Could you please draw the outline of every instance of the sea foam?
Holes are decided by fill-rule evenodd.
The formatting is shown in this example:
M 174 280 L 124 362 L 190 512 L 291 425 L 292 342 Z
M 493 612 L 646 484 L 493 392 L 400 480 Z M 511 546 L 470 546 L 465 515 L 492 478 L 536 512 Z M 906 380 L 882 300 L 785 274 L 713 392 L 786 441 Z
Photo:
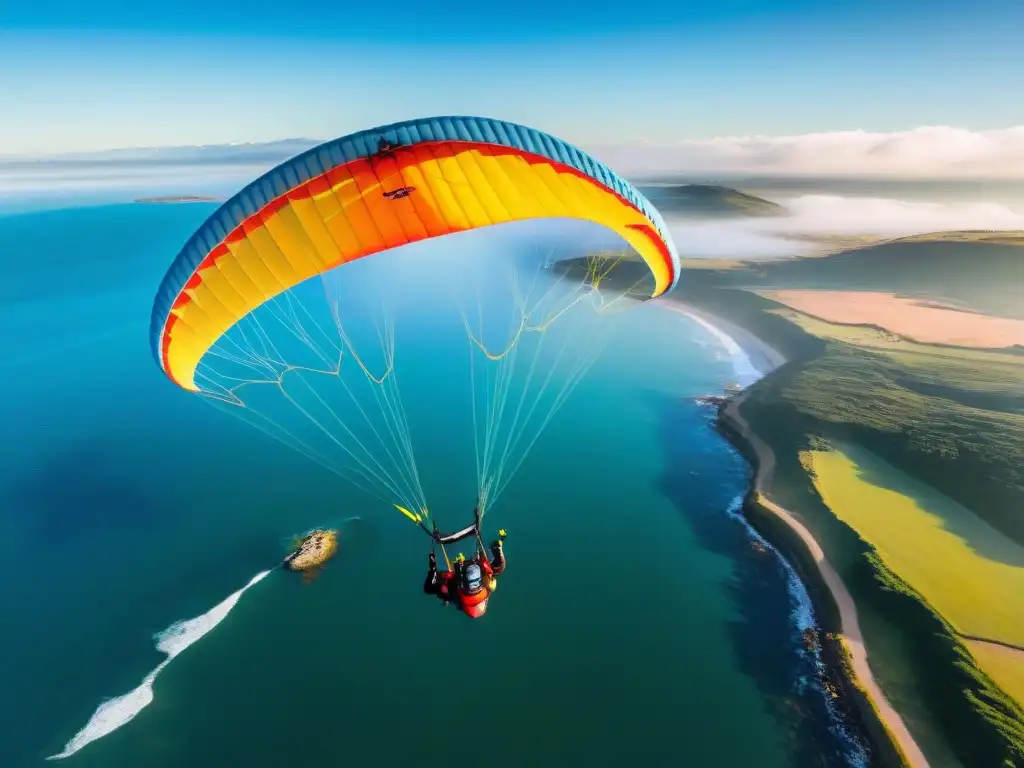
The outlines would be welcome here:
M 774 555 L 782 567 L 790 600 L 790 617 L 794 631 L 793 641 L 821 676 L 825 669 L 819 648 L 806 648 L 802 638 L 806 629 L 817 629 L 817 620 L 809 593 L 793 567 L 780 551 L 758 533 L 742 513 L 744 495 L 735 497 L 726 510 L 726 514 L 743 526 L 748 536 Z M 677 310 L 702 326 L 721 344 L 732 363 L 737 382 L 744 387 L 748 387 L 763 377 L 739 343 L 726 332 L 699 316 L 682 310 Z M 845 726 L 843 717 L 830 697 L 818 685 L 819 691 L 824 698 L 832 730 L 843 744 L 847 765 L 853 768 L 866 768 L 868 761 L 867 752 L 856 736 Z M 807 685 L 807 680 L 798 680 L 797 685 Z
M 820 675 L 826 671 L 819 648 L 807 648 L 803 641 L 803 632 L 808 629 L 817 629 L 817 622 L 812 602 L 808 591 L 791 564 L 782 553 L 756 531 L 742 513 L 744 495 L 735 498 L 726 509 L 727 515 L 741 524 L 750 538 L 758 543 L 777 558 L 784 572 L 790 603 L 790 617 L 795 631 L 793 640 Z M 817 686 L 824 699 L 832 730 L 843 744 L 847 763 L 852 768 L 865 768 L 868 764 L 868 755 L 863 745 L 846 727 L 842 716 L 832 700 L 821 687 Z M 800 687 L 807 684 L 807 680 L 797 680 Z
M 174 658 L 196 642 L 223 621 L 238 602 L 244 592 L 266 577 L 271 571 L 265 571 L 256 575 L 243 587 L 200 616 L 177 622 L 155 636 L 156 648 L 168 657 L 147 674 L 139 685 L 129 693 L 103 701 L 86 724 L 65 746 L 61 753 L 50 756 L 47 760 L 64 759 L 76 753 L 90 743 L 111 733 L 134 719 L 154 699 L 153 684 L 157 676 Z
M 740 344 L 729 334 L 697 314 L 687 311 L 683 306 L 674 306 L 673 311 L 690 319 L 698 324 L 714 337 L 722 347 L 733 368 L 738 384 L 743 387 L 750 386 L 764 376 L 753 363 L 750 357 Z

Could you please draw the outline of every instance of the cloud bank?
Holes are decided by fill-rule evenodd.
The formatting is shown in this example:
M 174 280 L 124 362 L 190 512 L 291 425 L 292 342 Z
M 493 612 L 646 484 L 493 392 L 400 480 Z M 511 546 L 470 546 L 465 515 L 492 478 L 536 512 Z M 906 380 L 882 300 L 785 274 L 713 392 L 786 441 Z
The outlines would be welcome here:
M 592 147 L 594 154 L 624 174 L 649 177 L 688 173 L 761 174 L 829 176 L 927 178 L 1024 178 L 1024 129 L 1023 125 L 999 130 L 975 131 L 947 126 L 931 126 L 896 132 L 838 131 L 785 136 L 737 136 L 658 143 L 643 140 L 633 143 Z
M 887 198 L 828 195 L 801 195 L 776 201 L 785 205 L 791 215 L 774 218 L 735 219 L 720 221 L 689 221 L 668 219 L 667 223 L 680 253 L 688 257 L 723 258 L 771 258 L 811 252 L 820 246 L 788 237 L 795 234 L 840 235 L 868 235 L 892 237 L 956 230 L 1024 230 L 1024 208 L 999 203 L 966 201 L 946 202 L 907 201 Z

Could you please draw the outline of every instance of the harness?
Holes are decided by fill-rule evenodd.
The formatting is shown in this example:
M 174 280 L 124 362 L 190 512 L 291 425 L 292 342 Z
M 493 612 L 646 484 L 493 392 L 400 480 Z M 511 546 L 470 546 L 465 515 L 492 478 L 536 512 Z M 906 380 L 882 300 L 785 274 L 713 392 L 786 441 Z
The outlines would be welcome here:
M 431 528 L 427 526 L 423 519 L 426 514 L 426 510 L 421 514 L 416 514 L 399 505 L 395 504 L 396 508 L 419 526 L 431 539 L 431 551 L 436 555 L 436 548 L 440 548 L 447 568 L 450 572 L 454 570 L 451 560 L 448 555 L 445 545 L 455 543 L 471 537 L 475 538 L 480 551 L 486 558 L 486 551 L 481 534 L 482 526 L 481 520 L 482 516 L 478 505 L 474 511 L 474 519 L 473 523 L 459 530 L 448 533 L 442 533 L 437 526 L 436 521 L 431 520 Z M 482 601 L 493 591 L 496 580 L 493 575 L 488 573 L 481 568 L 482 588 L 474 595 L 463 595 L 462 599 L 468 605 L 472 606 Z M 500 536 L 504 536 L 504 531 L 499 531 Z

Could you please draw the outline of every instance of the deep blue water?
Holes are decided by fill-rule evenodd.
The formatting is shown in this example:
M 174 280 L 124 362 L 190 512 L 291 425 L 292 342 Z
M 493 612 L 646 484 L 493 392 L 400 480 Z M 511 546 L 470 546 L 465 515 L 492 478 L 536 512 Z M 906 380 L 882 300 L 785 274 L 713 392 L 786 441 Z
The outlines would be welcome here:
M 32 766 L 63 748 L 105 699 L 132 691 L 163 658 L 152 638 L 176 621 L 202 615 L 280 559 L 289 536 L 358 515 L 339 555 L 311 585 L 276 570 L 246 592 L 222 622 L 163 669 L 153 685 L 154 701 L 131 722 L 68 759 L 83 766 L 277 765 L 299 750 L 313 763 L 347 760 L 403 765 L 464 749 L 499 765 L 552 765 L 575 760 L 728 766 L 837 765 L 845 748 L 819 692 L 802 682 L 810 668 L 796 638 L 794 590 L 779 560 L 753 551 L 748 531 L 727 512 L 746 486 L 747 466 L 711 428 L 710 413 L 691 401 L 732 378 L 732 365 L 697 325 L 651 304 L 608 316 L 599 333 L 571 316 L 558 332 L 579 339 L 572 351 L 601 340 L 604 353 L 540 436 L 484 522 L 509 529 L 509 566 L 485 619 L 472 623 L 421 594 L 428 539 L 387 503 L 167 380 L 150 356 L 147 334 L 152 297 L 169 261 L 213 206 L 122 204 L 0 215 L 0 341 L 3 345 L 0 460 L 0 606 L 5 668 L 0 765 Z M 345 327 L 363 350 L 375 336 L 366 322 L 375 285 L 395 309 L 396 368 L 425 497 L 443 527 L 461 526 L 477 494 L 467 344 L 459 317 L 417 297 L 443 293 L 460 282 L 428 261 L 463 263 L 477 252 L 522 254 L 523 237 L 502 242 L 470 239 L 395 256 L 397 267 L 368 259 L 336 286 L 346 302 Z M 530 369 L 526 357 L 516 363 L 514 385 Z M 486 293 L 482 300 L 492 314 L 504 305 Z M 384 267 L 401 276 L 381 288 Z M 330 458 L 332 442 L 322 432 L 319 447 Z

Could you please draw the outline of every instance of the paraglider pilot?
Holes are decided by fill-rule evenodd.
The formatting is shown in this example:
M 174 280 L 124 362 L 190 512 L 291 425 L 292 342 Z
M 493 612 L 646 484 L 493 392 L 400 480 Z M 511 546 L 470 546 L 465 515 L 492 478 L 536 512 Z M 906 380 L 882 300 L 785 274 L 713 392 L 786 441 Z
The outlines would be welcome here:
M 481 543 L 476 554 L 468 560 L 462 555 L 456 558 L 450 570 L 437 571 L 436 553 L 430 552 L 428 570 L 424 584 L 424 593 L 436 596 L 446 604 L 453 603 L 470 618 L 479 618 L 486 612 L 489 598 L 496 587 L 496 576 L 504 571 L 506 563 L 503 551 L 503 541 L 506 535 L 502 529 L 498 537 L 491 545 L 492 561 L 488 560 Z

